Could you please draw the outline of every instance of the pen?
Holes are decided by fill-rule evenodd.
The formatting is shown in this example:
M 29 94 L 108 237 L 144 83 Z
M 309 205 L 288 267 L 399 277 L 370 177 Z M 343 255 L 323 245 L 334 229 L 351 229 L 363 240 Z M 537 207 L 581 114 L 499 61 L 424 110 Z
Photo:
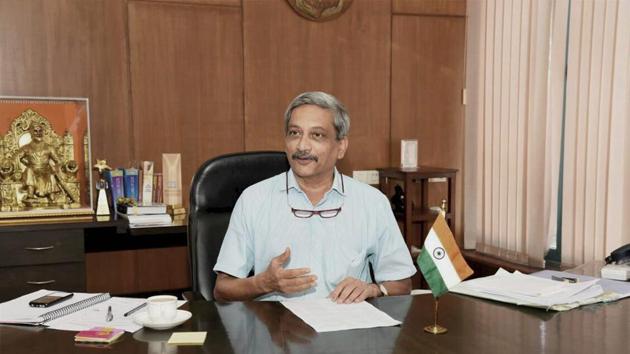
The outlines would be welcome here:
M 125 313 L 123 316 L 126 317 L 131 314 L 141 309 L 146 306 L 146 302 L 138 306 Z
M 108 310 L 106 316 L 106 322 L 111 322 L 113 319 L 113 315 L 111 306 L 108 306 Z
M 560 281 L 572 283 L 577 283 L 578 279 L 573 277 L 562 277 L 553 275 L 551 280 Z

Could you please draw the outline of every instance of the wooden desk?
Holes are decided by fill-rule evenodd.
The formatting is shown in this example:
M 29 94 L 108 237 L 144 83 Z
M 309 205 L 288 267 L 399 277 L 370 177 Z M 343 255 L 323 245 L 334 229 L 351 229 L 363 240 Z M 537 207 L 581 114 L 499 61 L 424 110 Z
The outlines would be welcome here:
M 121 341 L 111 346 L 111 353 L 257 353 L 502 353 L 625 353 L 630 346 L 629 331 L 630 299 L 608 304 L 592 305 L 562 313 L 502 304 L 448 293 L 440 301 L 440 324 L 448 328 L 449 332 L 439 336 L 424 333 L 422 328 L 432 322 L 433 299 L 430 295 L 393 297 L 374 299 L 372 303 L 395 318 L 403 321 L 402 326 L 324 333 L 318 334 L 278 303 L 253 302 L 225 304 L 197 300 L 184 306 L 193 313 L 192 319 L 176 329 L 169 331 L 142 330 L 134 334 L 125 334 Z M 0 326 L 0 353 L 24 354 L 51 353 L 95 353 L 95 349 L 76 346 L 73 341 L 74 332 L 6 326 Z M 173 331 L 207 331 L 207 338 L 203 347 L 190 346 L 170 347 L 164 343 Z
M 0 230 L 0 302 L 43 288 L 79 292 L 109 292 L 113 294 L 127 294 L 186 289 L 190 287 L 190 274 L 188 264 L 186 225 L 137 229 L 128 229 L 127 220 L 108 219 L 104 221 L 85 220 L 81 221 L 52 221 L 33 224 L 23 224 L 3 225 Z

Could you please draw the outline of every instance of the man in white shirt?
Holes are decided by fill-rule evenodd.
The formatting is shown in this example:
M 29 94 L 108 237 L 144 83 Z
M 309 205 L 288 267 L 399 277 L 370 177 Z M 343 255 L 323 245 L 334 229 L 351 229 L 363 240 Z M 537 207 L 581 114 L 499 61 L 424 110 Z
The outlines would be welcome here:
M 298 297 L 328 297 L 339 303 L 360 302 L 372 296 L 408 294 L 411 289 L 410 278 L 416 271 L 386 197 L 378 190 L 339 173 L 335 167 L 337 161 L 343 158 L 348 147 L 349 116 L 344 106 L 333 96 L 323 92 L 306 92 L 298 96 L 291 102 L 285 114 L 285 140 L 287 157 L 291 167 L 289 171 L 260 182 L 246 189 L 236 203 L 214 270 L 218 273 L 214 294 L 216 299 L 225 301 L 260 300 L 283 300 Z M 368 263 L 372 263 L 376 283 L 371 282 Z M 252 269 L 255 275 L 247 277 Z

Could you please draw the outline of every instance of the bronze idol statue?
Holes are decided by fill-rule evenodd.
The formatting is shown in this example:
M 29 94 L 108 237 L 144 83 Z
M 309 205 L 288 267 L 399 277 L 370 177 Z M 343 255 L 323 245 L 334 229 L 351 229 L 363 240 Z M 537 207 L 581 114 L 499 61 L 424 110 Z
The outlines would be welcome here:
M 68 132 L 63 136 L 56 135 L 48 120 L 29 108 L 13 121 L 9 131 L 4 137 L 0 136 L 1 149 L 2 157 L 0 161 L 0 210 L 5 211 L 20 211 L 34 209 L 67 209 L 80 207 L 80 186 L 77 177 L 78 165 L 74 158 L 73 138 Z
M 25 167 L 22 177 L 23 185 L 27 193 L 25 200 L 30 204 L 39 203 L 39 198 L 46 198 L 45 204 L 50 206 L 56 199 L 56 195 L 61 191 L 56 180 L 56 173 L 53 167 L 59 164 L 60 159 L 57 156 L 53 148 L 43 141 L 43 129 L 41 125 L 37 123 L 32 123 L 30 128 L 31 142 L 25 145 L 19 149 L 19 160 Z

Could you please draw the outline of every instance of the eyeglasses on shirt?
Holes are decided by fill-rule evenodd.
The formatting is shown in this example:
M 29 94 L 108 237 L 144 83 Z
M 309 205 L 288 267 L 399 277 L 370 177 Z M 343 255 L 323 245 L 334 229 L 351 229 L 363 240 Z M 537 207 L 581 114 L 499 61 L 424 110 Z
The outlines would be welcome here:
M 313 216 L 313 215 L 317 215 L 322 218 L 333 218 L 337 216 L 341 212 L 343 204 L 339 208 L 320 210 L 311 210 L 297 209 L 290 206 L 289 200 L 288 177 L 288 170 L 285 175 L 285 182 L 287 198 L 287 203 L 290 208 L 293 215 L 299 218 L 309 218 Z M 342 193 L 345 193 L 344 183 L 342 174 L 340 174 L 342 189 Z

